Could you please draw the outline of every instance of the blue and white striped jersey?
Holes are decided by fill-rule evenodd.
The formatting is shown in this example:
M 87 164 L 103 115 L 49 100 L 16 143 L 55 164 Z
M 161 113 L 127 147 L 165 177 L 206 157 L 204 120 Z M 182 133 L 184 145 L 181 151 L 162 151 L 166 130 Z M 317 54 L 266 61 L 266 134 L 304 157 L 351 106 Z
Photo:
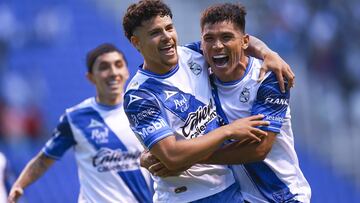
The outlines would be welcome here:
M 123 108 L 122 104 L 115 106 L 105 106 L 96 102 L 95 98 L 90 98 L 77 105 L 66 110 L 53 134 L 53 137 L 48 141 L 43 149 L 44 153 L 51 158 L 58 159 L 64 154 L 66 150 L 73 146 L 78 167 L 79 178 L 81 187 L 80 189 L 79 202 L 93 203 L 102 202 L 152 202 L 152 194 L 150 184 L 151 178 L 145 169 L 140 168 L 139 158 L 143 148 L 141 144 L 133 134 Z
M 270 123 L 270 125 L 265 127 L 261 127 L 263 130 L 277 133 L 275 141 L 270 152 L 264 161 L 241 165 L 237 165 L 233 166 L 233 171 L 236 178 L 240 184 L 244 199 L 250 202 L 287 202 L 291 199 L 303 202 L 310 202 L 311 190 L 309 185 L 299 167 L 298 159 L 294 147 L 294 139 L 290 119 L 290 111 L 289 104 L 290 92 L 281 93 L 276 76 L 272 73 L 267 73 L 265 79 L 260 83 L 257 82 L 262 61 L 251 57 L 243 77 L 237 81 L 224 83 L 212 76 L 212 80 L 214 83 L 214 92 L 218 113 L 223 120 L 227 123 L 231 122 L 239 118 L 247 117 L 251 115 L 263 114 Z
M 212 97 L 211 87 L 208 76 L 208 66 L 202 55 L 186 47 L 178 47 L 177 50 L 179 57 L 178 65 L 168 73 L 164 75 L 158 75 L 142 69 L 141 66 L 129 85 L 124 98 L 124 107 L 132 128 L 138 138 L 146 148 L 150 149 L 155 144 L 166 137 L 171 135 L 175 135 L 177 139 L 189 139 L 198 137 L 218 127 L 219 127 L 214 101 Z M 235 182 L 232 172 L 227 166 L 215 165 L 196 164 L 179 176 L 168 177 L 166 178 L 154 177 L 155 183 L 155 189 L 154 202 L 188 202 L 204 198 L 213 195 L 222 191 Z

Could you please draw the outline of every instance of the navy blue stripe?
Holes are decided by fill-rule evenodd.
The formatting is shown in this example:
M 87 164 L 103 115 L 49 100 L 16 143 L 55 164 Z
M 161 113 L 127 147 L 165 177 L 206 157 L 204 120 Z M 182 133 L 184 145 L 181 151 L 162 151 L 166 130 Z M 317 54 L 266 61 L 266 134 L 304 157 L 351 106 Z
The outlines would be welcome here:
M 71 113 L 71 117 L 73 122 L 78 128 L 82 130 L 85 135 L 86 139 L 98 150 L 102 148 L 116 149 L 120 149 L 123 151 L 128 151 L 126 147 L 116 135 L 106 124 L 100 114 L 92 108 L 88 107 L 90 108 L 85 108 L 75 111 Z M 149 190 L 146 182 L 139 168 L 137 170 L 122 172 L 118 172 L 119 175 L 126 184 L 135 197 L 139 202 L 152 202 L 152 195 Z M 88 128 L 92 118 L 104 125 L 108 130 L 108 142 L 96 143 L 95 140 L 91 139 L 92 135 L 92 130 Z
M 52 137 L 46 144 L 43 149 L 42 149 L 45 154 L 49 157 L 57 160 L 61 158 L 63 155 L 71 146 L 76 145 L 76 142 L 73 136 L 73 132 L 72 131 L 66 115 L 65 115 L 61 117 L 61 120 L 57 127 L 53 132 L 53 136 Z
M 272 170 L 265 162 L 254 162 L 256 163 L 244 164 L 245 168 L 250 176 L 252 180 L 256 185 L 258 189 L 265 198 L 271 203 L 286 202 L 293 199 L 297 194 L 292 194 L 286 184 L 281 181 Z
M 180 119 L 185 122 L 191 114 L 198 111 L 199 108 L 204 108 L 207 106 L 211 106 L 212 103 L 208 105 L 205 104 L 199 100 L 192 94 L 186 93 L 175 87 L 162 83 L 154 78 L 149 78 L 138 88 L 148 90 L 160 101 L 167 110 L 171 112 L 175 115 Z M 219 126 L 219 124 L 216 119 L 211 120 L 206 126 L 206 129 L 202 133 L 206 134 Z M 170 97 L 166 96 L 166 91 L 172 92 L 175 94 Z M 176 101 L 182 101 L 181 106 L 177 106 Z M 182 134 L 186 137 L 188 136 L 185 133 Z M 212 100 L 208 101 L 212 102 Z
M 212 88 L 212 92 L 216 107 L 216 110 L 220 120 L 220 124 L 223 125 L 229 124 L 229 121 L 227 117 L 222 108 L 217 88 L 214 82 L 214 75 L 212 75 L 211 77 L 210 75 L 210 80 Z

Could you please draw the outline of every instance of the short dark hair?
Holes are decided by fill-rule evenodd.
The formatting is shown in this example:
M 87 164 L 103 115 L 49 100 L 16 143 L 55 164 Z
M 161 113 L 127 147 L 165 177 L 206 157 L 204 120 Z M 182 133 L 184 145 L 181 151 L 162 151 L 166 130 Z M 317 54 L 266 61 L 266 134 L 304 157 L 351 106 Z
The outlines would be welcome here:
M 203 29 L 206 23 L 207 24 L 208 23 L 213 24 L 225 21 L 231 22 L 235 25 L 243 32 L 245 32 L 245 22 L 246 10 L 244 6 L 239 3 L 226 3 L 222 4 L 218 4 L 211 6 L 204 10 L 201 16 L 201 29 Z
M 131 36 L 133 36 L 133 33 L 135 29 L 141 25 L 143 21 L 149 20 L 157 16 L 168 16 L 172 19 L 172 13 L 169 7 L 161 0 L 142 0 L 137 3 L 131 4 L 128 8 L 123 18 L 123 27 L 126 37 L 130 40 Z
M 91 50 L 87 53 L 86 61 L 87 65 L 87 69 L 89 73 L 91 73 L 95 62 L 98 57 L 106 53 L 115 52 L 121 54 L 126 64 L 127 64 L 127 61 L 123 52 L 119 50 L 116 46 L 110 43 L 104 43 Z

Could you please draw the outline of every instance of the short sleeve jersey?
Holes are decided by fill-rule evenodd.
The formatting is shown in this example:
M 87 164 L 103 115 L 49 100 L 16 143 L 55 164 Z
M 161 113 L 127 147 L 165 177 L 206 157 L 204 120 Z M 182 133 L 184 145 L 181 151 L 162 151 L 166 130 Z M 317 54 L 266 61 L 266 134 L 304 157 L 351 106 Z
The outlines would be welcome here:
M 259 83 L 257 81 L 262 63 L 259 59 L 250 57 L 248 61 L 248 65 L 242 78 L 236 81 L 224 83 L 212 76 L 212 80 L 214 85 L 214 93 L 218 112 L 220 116 L 225 123 L 231 122 L 239 118 L 247 117 L 253 115 L 261 114 L 266 115 L 264 119 L 270 122 L 270 126 L 264 126 L 260 127 L 262 130 L 277 133 L 276 138 L 271 150 L 264 161 L 241 165 L 233 166 L 235 176 L 240 184 L 244 199 L 250 202 L 286 202 L 292 200 L 297 200 L 301 202 L 310 202 L 311 191 L 308 183 L 300 169 L 297 156 L 295 151 L 293 133 L 291 128 L 289 103 L 290 95 L 289 91 L 281 93 L 275 74 L 270 72 L 265 75 L 265 79 Z
M 177 139 L 192 139 L 207 133 L 219 126 L 214 101 L 212 97 L 211 87 L 208 76 L 208 66 L 202 55 L 187 47 L 177 47 L 179 59 L 177 66 L 165 75 L 158 75 L 145 70 L 140 66 L 138 71 L 129 84 L 124 99 L 124 107 L 132 128 L 138 138 L 146 148 L 150 149 L 161 140 L 169 136 L 175 135 Z M 203 165 L 197 164 L 192 167 L 177 177 L 161 178 L 155 177 L 155 190 L 154 201 L 159 202 L 188 202 L 207 197 L 217 193 L 231 185 L 234 181 L 233 175 L 227 166 L 215 165 Z
M 70 147 L 74 148 L 78 169 L 80 184 L 80 189 L 79 202 L 152 202 L 152 195 L 150 184 L 151 177 L 145 170 L 140 168 L 139 158 L 143 148 L 141 144 L 133 134 L 123 108 L 122 104 L 115 106 L 105 106 L 96 102 L 95 98 L 90 98 L 73 107 L 66 110 L 53 134 L 52 138 L 44 146 L 43 151 L 46 155 L 54 159 L 59 159 Z

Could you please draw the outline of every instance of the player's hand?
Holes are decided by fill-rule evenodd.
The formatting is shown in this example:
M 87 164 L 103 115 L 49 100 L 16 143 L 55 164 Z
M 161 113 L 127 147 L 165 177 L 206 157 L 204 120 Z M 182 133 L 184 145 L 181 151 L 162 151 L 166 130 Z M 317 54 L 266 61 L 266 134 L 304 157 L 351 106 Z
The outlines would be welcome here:
M 8 199 L 8 203 L 16 203 L 17 201 L 23 194 L 24 193 L 23 188 L 22 188 L 18 186 L 13 186 L 9 194 Z
M 153 155 L 148 151 L 144 151 L 141 155 L 140 160 L 140 165 L 148 170 L 152 175 L 162 177 L 177 176 L 183 171 L 189 168 L 187 167 L 185 167 L 175 171 L 172 171 L 170 170 L 163 164 Z
M 275 52 L 270 52 L 265 55 L 264 60 L 262 66 L 260 70 L 260 73 L 258 81 L 259 82 L 263 80 L 266 73 L 266 72 L 270 71 L 274 72 L 276 76 L 279 83 L 280 89 L 284 94 L 285 92 L 285 87 L 284 76 L 288 83 L 287 89 L 289 89 L 295 85 L 295 75 L 288 64 Z
M 267 132 L 266 132 L 255 127 L 260 126 L 268 126 L 270 123 L 267 121 L 263 121 L 264 115 L 255 115 L 253 116 L 252 116 L 240 119 L 234 121 L 225 127 L 228 127 L 231 133 L 231 134 L 230 138 L 242 141 L 246 141 L 253 142 L 251 141 L 261 142 L 261 139 L 267 136 Z
M 150 166 L 151 166 L 159 162 L 160 162 L 155 156 L 150 153 L 151 152 L 146 150 L 142 152 L 140 158 L 140 166 L 145 168 L 145 169 L 149 170 Z

